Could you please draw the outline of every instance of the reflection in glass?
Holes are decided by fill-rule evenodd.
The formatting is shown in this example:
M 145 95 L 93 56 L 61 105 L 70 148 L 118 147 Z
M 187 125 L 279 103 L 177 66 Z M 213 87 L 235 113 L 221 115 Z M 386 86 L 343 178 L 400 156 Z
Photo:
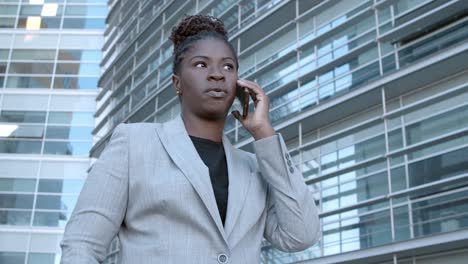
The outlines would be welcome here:
M 56 76 L 54 80 L 54 86 L 53 84 L 54 89 L 97 89 L 98 79 L 100 78 L 96 77 L 60 77 Z
M 46 195 L 38 194 L 35 206 L 36 209 L 46 209 L 57 210 L 72 211 L 74 208 L 78 197 L 75 195 Z
M 87 63 L 57 63 L 56 68 L 56 74 L 77 75 L 98 75 L 100 72 L 99 64 Z
M 59 227 L 65 227 L 66 223 L 69 219 L 69 215 L 65 212 L 45 212 L 37 211 L 34 214 L 33 226 L 40 226 Z
M 101 58 L 102 54 L 102 52 L 98 50 L 59 50 L 58 59 L 58 60 L 65 61 L 95 61 L 99 62 Z
M 27 210 L 22 211 L 16 210 L 0 210 L 0 225 L 16 225 L 29 226 L 30 224 L 31 215 L 31 211 Z M 0 262 L 0 263 L 4 263 L 5 262 Z
M 66 29 L 104 29 L 105 27 L 105 19 L 85 18 L 64 18 L 63 24 L 63 28 Z
M 11 178 L 0 178 L 0 191 L 13 192 L 34 192 L 35 190 L 36 180 L 32 179 Z
M 94 124 L 94 120 L 93 113 L 91 112 L 49 112 L 49 116 L 48 121 L 49 124 L 59 124 L 80 125 L 92 125 Z
M 7 208 L 28 209 L 32 209 L 34 195 L 24 194 L 4 194 L 0 193 L 0 208 Z
M 0 112 L 0 122 L 22 123 L 45 123 L 46 113 L 45 111 L 12 111 L 4 110 Z
M 83 180 L 73 180 L 51 179 L 40 179 L 39 182 L 38 192 L 51 193 L 80 193 L 81 190 L 84 182 Z
M 54 264 L 59 262 L 60 256 L 53 253 L 35 253 L 29 252 L 28 259 L 28 264 Z
M 46 141 L 45 143 L 44 150 L 44 154 L 63 155 L 83 156 L 87 156 L 89 155 L 89 151 L 91 148 L 91 142 L 60 142 Z
M 439 114 L 410 125 L 406 129 L 407 134 L 406 138 L 409 145 L 413 144 L 439 136 L 463 128 L 468 127 L 468 105 L 450 111 Z
M 24 263 L 25 259 L 25 253 L 17 252 L 0 252 L 0 263 L 10 263 L 14 264 L 19 263 Z
M 3 135 L 1 135 L 9 138 L 26 139 L 37 139 L 39 140 L 43 138 L 44 132 L 44 126 L 42 125 L 23 125 L 19 124 L 21 125 L 14 125 L 17 127 L 7 136 Z
M 5 88 L 50 88 L 51 83 L 51 79 L 50 77 L 46 77 L 24 76 L 13 76 L 9 75 L 6 82 Z
M 467 159 L 468 161 L 468 147 L 450 152 L 413 163 L 409 164 L 409 181 L 410 187 L 413 187 L 433 182 L 463 174 L 468 172 Z
M 29 49 L 22 50 L 24 49 L 14 49 L 12 55 L 12 60 L 54 60 L 55 58 L 56 51 L 54 50 L 47 50 L 43 49 L 39 50 Z
M 437 197 L 422 201 L 413 203 L 412 207 L 413 209 L 414 234 L 416 237 L 428 235 L 436 233 L 453 231 L 468 227 L 468 191 L 461 191 L 454 193 Z
M 11 153 L 32 154 L 39 154 L 41 150 L 41 141 L 31 141 L 11 140 L 0 140 L 0 153 Z
M 14 63 L 10 63 L 9 73 L 24 74 L 52 74 L 53 67 L 53 63 L 27 63 L 18 62 Z

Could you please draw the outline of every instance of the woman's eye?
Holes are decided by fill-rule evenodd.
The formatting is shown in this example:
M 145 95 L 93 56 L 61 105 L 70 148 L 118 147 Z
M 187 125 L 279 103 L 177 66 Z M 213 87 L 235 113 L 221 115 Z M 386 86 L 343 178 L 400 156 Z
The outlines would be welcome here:
M 234 69 L 233 65 L 227 64 L 229 65 L 225 65 L 224 68 L 226 70 L 230 71 Z
M 202 68 L 200 67 L 204 67 L 207 65 L 203 62 L 197 62 L 195 65 L 195 67 Z

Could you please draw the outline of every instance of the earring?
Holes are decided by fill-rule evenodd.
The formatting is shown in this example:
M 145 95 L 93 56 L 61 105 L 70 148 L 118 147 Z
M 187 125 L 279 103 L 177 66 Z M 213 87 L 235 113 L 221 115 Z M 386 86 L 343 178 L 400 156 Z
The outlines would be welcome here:
M 181 94 L 180 90 L 176 90 L 176 94 L 180 96 Z

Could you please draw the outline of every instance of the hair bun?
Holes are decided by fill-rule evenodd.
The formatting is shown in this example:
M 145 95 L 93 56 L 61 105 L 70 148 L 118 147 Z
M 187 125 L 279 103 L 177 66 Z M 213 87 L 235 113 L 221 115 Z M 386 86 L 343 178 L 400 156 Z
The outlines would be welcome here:
M 201 32 L 205 31 L 210 32 L 215 32 L 227 38 L 227 32 L 224 27 L 224 23 L 219 19 L 215 17 L 211 16 L 203 15 L 194 15 L 188 16 L 186 15 L 179 23 L 178 25 L 172 28 L 171 34 L 169 38 L 173 43 L 176 50 L 179 45 L 188 37 L 196 35 Z

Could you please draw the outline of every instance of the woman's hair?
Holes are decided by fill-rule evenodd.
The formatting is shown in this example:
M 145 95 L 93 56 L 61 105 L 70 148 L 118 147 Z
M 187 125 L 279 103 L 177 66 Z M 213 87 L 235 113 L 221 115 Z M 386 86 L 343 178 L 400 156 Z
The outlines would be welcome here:
M 222 40 L 229 46 L 236 60 L 236 68 L 238 68 L 238 62 L 235 50 L 228 40 L 227 32 L 224 27 L 224 23 L 219 19 L 212 16 L 200 15 L 194 15 L 190 16 L 185 16 L 179 23 L 179 24 L 172 28 L 172 32 L 169 38 L 174 43 L 174 48 L 173 53 L 174 57 L 173 62 L 173 73 L 179 73 L 179 66 L 184 57 L 184 55 L 195 42 L 202 39 L 215 38 Z

